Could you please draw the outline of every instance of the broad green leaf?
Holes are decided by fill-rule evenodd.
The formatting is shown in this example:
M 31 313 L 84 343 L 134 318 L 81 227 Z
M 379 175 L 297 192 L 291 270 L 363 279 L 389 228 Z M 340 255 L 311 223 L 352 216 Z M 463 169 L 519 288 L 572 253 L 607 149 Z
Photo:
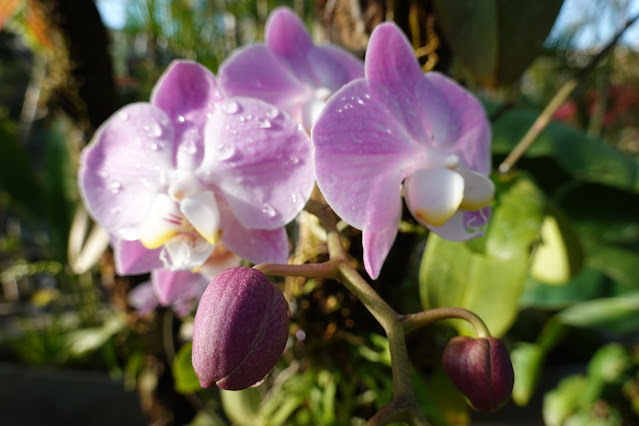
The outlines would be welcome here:
M 546 350 L 542 345 L 534 343 L 520 343 L 510 354 L 513 366 L 515 379 L 512 396 L 513 400 L 517 405 L 522 406 L 527 405 L 534 392 L 542 370 L 546 355 Z
M 548 285 L 529 276 L 526 282 L 525 289 L 520 300 L 521 307 L 526 308 L 549 309 L 559 309 L 577 303 L 605 296 L 610 296 L 609 292 L 609 283 L 605 276 L 599 271 L 593 268 L 586 267 L 581 270 L 580 273 L 563 286 Z
M 568 219 L 555 209 L 550 209 L 545 217 L 541 227 L 540 241 L 535 250 L 530 268 L 530 274 L 535 278 L 549 284 L 564 285 L 581 269 L 583 262 L 583 253 L 579 239 Z
M 232 391 L 220 390 L 220 394 L 222 405 L 224 412 L 234 425 L 241 426 L 257 426 L 265 423 L 259 417 L 259 410 L 261 399 L 259 390 L 255 388 L 248 388 L 240 391 Z
M 500 178 L 496 183 L 497 190 L 491 222 L 485 236 L 468 242 L 450 242 L 431 233 L 422 260 L 419 277 L 422 306 L 426 309 L 437 307 L 452 306 L 465 308 L 474 312 L 482 318 L 493 335 L 500 336 L 506 332 L 516 317 L 518 310 L 518 303 L 527 274 L 531 249 L 538 236 L 544 213 L 544 198 L 533 182 L 522 174 Z M 463 334 L 474 335 L 473 327 L 460 320 L 452 320 L 453 325 Z
M 542 0 L 523 2 L 504 0 L 436 0 L 435 4 L 439 24 L 448 43 L 453 51 L 461 60 L 471 73 L 480 83 L 490 86 L 495 86 L 511 83 L 524 71 L 541 50 L 543 42 L 550 31 L 564 0 Z
M 172 371 L 174 379 L 176 393 L 187 394 L 194 393 L 202 389 L 192 365 L 192 343 L 188 342 L 179 349 L 172 363 Z
M 639 252 L 615 246 L 602 244 L 590 247 L 588 255 L 588 265 L 601 271 L 611 278 L 629 289 L 639 290 Z
M 574 375 L 561 380 L 557 388 L 549 392 L 544 396 L 543 407 L 543 413 L 544 423 L 548 426 L 559 426 L 564 425 L 565 420 L 575 412 L 576 412 L 581 404 L 582 394 L 584 389 L 588 384 L 587 378 L 579 375 Z
M 604 298 L 580 303 L 565 309 L 557 315 L 558 319 L 566 324 L 581 327 L 591 327 L 604 328 L 608 331 L 622 334 L 631 333 L 636 333 L 639 328 L 639 292 L 635 292 L 622 297 Z
M 639 191 L 639 163 L 634 157 L 617 150 L 603 141 L 589 136 L 583 132 L 553 121 L 540 135 L 530 148 L 526 152 L 526 157 L 551 157 L 566 173 L 580 180 L 600 183 L 628 190 Z M 509 153 L 532 125 L 538 116 L 540 112 L 524 108 L 517 108 L 506 112 L 494 122 L 492 128 L 493 134 L 492 149 L 494 154 L 505 155 Z M 486 103 L 487 109 L 492 109 L 496 106 Z

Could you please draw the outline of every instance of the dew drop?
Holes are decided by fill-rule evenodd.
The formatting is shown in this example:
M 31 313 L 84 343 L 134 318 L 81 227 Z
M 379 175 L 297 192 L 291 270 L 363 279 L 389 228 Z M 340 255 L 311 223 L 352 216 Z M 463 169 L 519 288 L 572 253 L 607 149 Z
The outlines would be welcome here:
M 272 206 L 268 204 L 264 204 L 262 207 L 262 213 L 263 213 L 269 217 L 273 217 L 276 215 L 276 211 L 275 210 Z
M 271 119 L 275 118 L 279 116 L 280 112 L 277 108 L 273 107 L 267 112 L 266 111 L 266 116 L 271 118 Z
M 115 194 L 119 193 L 122 189 L 122 187 L 121 183 L 116 181 L 111 181 L 107 186 L 111 193 Z
M 227 100 L 223 106 L 224 111 L 228 114 L 233 114 L 237 113 L 240 109 L 239 105 L 236 101 L 232 100 Z
M 109 176 L 107 172 L 103 170 L 98 172 L 98 175 L 103 178 L 107 178 Z
M 121 211 L 119 207 L 114 207 L 110 209 L 110 213 L 114 215 L 116 215 L 120 214 Z
M 182 115 L 178 115 L 177 117 L 177 121 L 180 123 L 184 123 L 186 120 L 184 116 Z
M 223 160 L 227 160 L 233 157 L 234 156 L 236 152 L 236 148 L 232 145 L 228 145 L 222 144 L 217 147 L 217 150 L 218 158 L 223 161 Z
M 160 126 L 157 122 L 152 122 L 149 124 L 144 126 L 144 130 L 149 137 L 151 137 L 156 138 L 161 136 L 162 134 L 162 130 Z
M 301 161 L 300 160 L 299 158 L 295 156 L 291 156 L 290 158 L 289 156 L 289 160 L 291 164 L 297 164 Z
M 297 202 L 297 198 L 296 194 L 291 194 L 291 200 L 293 204 L 296 204 Z
M 129 116 L 128 112 L 124 111 L 122 111 L 118 113 L 118 116 L 121 121 L 126 121 L 128 120 L 130 116 Z
M 271 128 L 272 127 L 272 123 L 267 119 L 262 120 L 264 121 L 259 122 L 259 127 L 265 129 Z
M 154 151 L 158 151 L 160 150 L 160 146 L 156 143 L 151 143 L 150 145 L 149 143 L 149 148 Z

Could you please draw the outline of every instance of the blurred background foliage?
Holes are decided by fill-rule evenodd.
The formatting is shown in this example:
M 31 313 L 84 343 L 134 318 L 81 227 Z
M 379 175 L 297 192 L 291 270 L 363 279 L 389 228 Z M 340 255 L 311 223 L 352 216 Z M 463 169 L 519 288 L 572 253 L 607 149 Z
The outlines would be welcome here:
M 472 412 L 441 369 L 440 358 L 445 342 L 456 333 L 471 333 L 463 324 L 452 322 L 426 328 L 409 337 L 415 386 L 422 409 L 436 425 L 492 424 L 629 425 L 639 421 L 639 40 L 625 38 L 609 43 L 637 10 L 635 0 L 472 1 L 296 0 L 101 0 L 101 11 L 118 5 L 123 11 L 122 26 L 107 28 L 93 1 L 3 0 L 0 11 L 0 363 L 13 369 L 25 364 L 38 373 L 46 366 L 64 371 L 100 372 L 135 394 L 144 418 L 125 411 L 130 424 L 254 425 L 307 424 L 361 424 L 392 398 L 389 351 L 381 329 L 351 294 L 334 282 L 289 278 L 280 282 L 291 304 L 292 320 L 288 349 L 263 386 L 239 392 L 200 389 L 190 363 L 190 333 L 193 316 L 179 319 L 167 308 L 142 317 L 127 305 L 127 292 L 148 277 L 117 277 L 111 255 L 80 205 L 75 178 L 80 150 L 98 126 L 123 104 L 148 98 L 155 81 L 174 57 L 197 60 L 214 71 L 235 47 L 261 39 L 269 11 L 282 4 L 292 8 L 303 18 L 316 41 L 333 41 L 362 57 L 372 28 L 385 19 L 394 19 L 408 35 L 424 68 L 445 72 L 475 91 L 482 99 L 493 125 L 493 156 L 495 170 L 572 78 L 576 84 L 551 115 L 552 120 L 511 171 L 492 175 L 497 188 L 491 225 L 485 236 L 467 243 L 452 243 L 430 235 L 408 215 L 375 288 L 400 312 L 407 313 L 434 306 L 455 305 L 475 310 L 510 347 L 517 376 L 512 402 L 498 413 L 481 416 Z M 294 257 L 297 262 L 325 260 L 325 244 L 313 232 L 313 218 L 303 214 Z M 13 394 L 11 381 L 1 380 L 3 406 L 11 406 L 11 398 L 37 399 L 37 394 Z M 361 234 L 354 229 L 345 229 L 354 259 L 361 259 Z M 556 25 L 557 14 L 570 3 L 574 16 L 570 24 Z M 7 424 L 29 424 L 24 411 Z M 51 419 L 65 412 L 52 408 L 45 413 Z M 58 423 L 73 424 L 62 416 Z

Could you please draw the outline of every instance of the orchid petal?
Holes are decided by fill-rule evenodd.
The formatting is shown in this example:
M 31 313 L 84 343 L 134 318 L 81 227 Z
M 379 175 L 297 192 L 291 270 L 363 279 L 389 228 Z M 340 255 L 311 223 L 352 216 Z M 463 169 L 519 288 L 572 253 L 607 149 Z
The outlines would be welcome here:
M 417 106 L 425 120 L 436 148 L 458 155 L 465 166 L 485 175 L 489 173 L 491 168 L 490 142 L 491 138 L 490 125 L 482 105 L 473 95 L 453 80 L 437 72 L 428 72 L 420 80 L 416 89 Z
M 217 104 L 223 101 L 223 97 L 213 74 L 205 67 L 195 62 L 189 61 L 177 60 L 172 62 L 156 84 L 151 95 L 151 103 L 165 111 L 173 122 L 175 130 L 176 145 L 174 147 L 174 155 L 177 160 L 176 168 L 192 168 L 198 165 L 203 155 L 203 130 L 208 114 L 214 110 Z
M 193 273 L 189 271 L 173 271 L 166 269 L 157 269 L 152 272 L 151 276 L 154 290 L 161 305 L 168 305 L 187 295 L 196 297 L 199 289 L 209 281 L 199 274 Z
M 155 199 L 150 209 L 148 214 L 141 223 L 139 228 L 140 242 L 148 249 L 155 249 L 160 247 L 170 239 L 176 235 L 183 229 L 181 213 L 177 204 L 167 194 L 158 194 Z
M 398 96 L 406 95 L 412 98 L 414 94 L 414 87 L 423 75 L 410 43 L 404 34 L 395 23 L 387 22 L 377 26 L 371 35 L 365 59 L 365 74 L 367 79 L 376 82 L 392 91 Z
M 374 88 L 366 80 L 357 80 L 347 85 L 328 101 L 312 131 L 316 176 L 319 187 L 329 204 L 342 219 L 356 228 L 377 231 L 385 230 L 395 219 L 401 206 L 400 191 L 402 179 L 419 167 L 447 167 L 450 158 L 444 157 L 415 141 L 396 120 L 386 104 L 373 101 L 370 94 Z
M 240 96 L 250 97 L 262 100 L 292 113 L 295 105 L 305 101 L 311 97 L 311 90 L 302 84 L 290 68 L 283 62 L 264 44 L 256 44 L 243 47 L 237 50 L 221 64 L 218 73 L 218 79 L 226 94 L 231 97 Z
M 346 51 L 331 45 L 316 46 L 308 52 L 308 60 L 318 81 L 319 86 L 328 88 L 331 93 L 336 91 L 344 85 L 353 80 L 364 77 L 364 65 L 362 61 Z
M 119 275 L 137 275 L 147 273 L 156 268 L 162 267 L 162 263 L 159 257 L 161 249 L 149 250 L 138 240 L 134 241 L 129 241 L 118 239 L 114 243 L 114 256 L 116 271 Z
M 164 264 L 165 268 L 175 271 L 180 270 L 193 270 L 198 268 L 209 258 L 215 247 L 199 235 L 183 233 L 168 240 L 163 246 L 163 250 L 160 257 Z
M 242 258 L 226 248 L 222 242 L 217 243 L 213 252 L 209 258 L 197 271 L 199 273 L 205 277 L 210 281 L 211 280 L 220 273 L 229 268 L 241 265 Z
M 277 228 L 272 230 L 266 230 L 250 229 L 243 226 L 235 216 L 228 203 L 223 197 L 218 197 L 217 199 L 221 217 L 221 229 L 223 229 L 222 242 L 230 251 L 255 264 L 262 263 L 286 263 L 289 252 L 288 237 L 284 227 Z
M 137 227 L 141 218 L 145 217 L 153 202 L 156 194 L 165 184 L 165 174 L 172 169 L 173 127 L 169 119 L 163 111 L 152 105 L 144 103 L 136 103 L 123 108 L 108 120 L 99 128 L 90 145 L 83 150 L 79 172 L 79 181 L 80 191 L 88 210 L 96 221 L 117 238 L 132 240 L 138 239 Z
M 479 237 L 483 235 L 487 227 L 490 216 L 490 206 L 477 211 L 471 211 L 459 210 L 442 226 L 435 226 L 427 224 L 429 229 L 441 237 L 451 241 L 464 241 Z
M 285 60 L 301 79 L 307 83 L 314 83 L 313 74 L 307 59 L 307 52 L 313 47 L 313 43 L 303 23 L 297 15 L 288 8 L 284 7 L 279 7 L 272 12 L 267 20 L 265 28 L 265 41 L 267 45 L 276 55 Z
M 464 181 L 464 192 L 463 199 L 460 205 L 460 209 L 473 211 L 478 210 L 489 205 L 494 195 L 495 190 L 495 186 L 488 176 L 470 170 L 463 166 L 459 166 L 455 171 L 463 177 Z
M 378 232 L 364 230 L 362 235 L 363 255 L 365 270 L 372 279 L 377 279 L 382 268 L 384 262 L 394 242 L 396 237 L 401 216 L 401 210 L 393 223 L 386 228 Z
M 276 229 L 291 221 L 303 207 L 308 199 L 314 183 L 314 177 L 311 159 L 311 146 L 308 135 L 295 121 L 272 106 L 256 99 L 246 98 L 232 98 L 238 104 L 238 113 L 217 111 L 209 120 L 205 133 L 207 148 L 199 173 L 200 179 L 221 189 L 239 222 L 246 228 L 263 229 Z
M 156 308 L 159 303 L 155 290 L 151 282 L 147 281 L 148 282 L 141 283 L 134 287 L 128 294 L 128 303 L 137 310 L 139 315 L 145 315 L 151 313 Z
M 180 204 L 180 209 L 186 218 L 199 234 L 212 245 L 216 244 L 220 237 L 220 216 L 214 193 L 210 191 L 203 191 L 184 199 Z
M 409 209 L 415 218 L 424 225 L 431 224 L 437 226 L 442 226 L 454 215 L 463 199 L 464 191 L 464 179 L 460 174 L 445 168 L 437 168 L 435 169 L 420 169 L 407 178 L 405 184 L 405 199 Z

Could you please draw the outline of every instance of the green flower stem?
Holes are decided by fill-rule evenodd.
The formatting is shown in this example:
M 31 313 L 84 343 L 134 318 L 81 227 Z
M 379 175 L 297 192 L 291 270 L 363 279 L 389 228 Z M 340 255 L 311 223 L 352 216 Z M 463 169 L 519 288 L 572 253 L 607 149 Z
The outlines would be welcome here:
M 391 365 L 393 380 L 394 400 L 367 423 L 371 426 L 387 424 L 393 421 L 402 420 L 407 422 L 411 425 L 429 425 L 428 421 L 418 408 L 410 373 L 411 369 L 406 345 L 404 328 L 400 321 L 400 317 L 394 310 L 361 276 L 351 264 L 346 254 L 337 226 L 337 218 L 333 211 L 327 205 L 311 201 L 306 208 L 320 219 L 327 234 L 327 242 L 330 261 L 334 263 L 337 267 L 339 281 L 360 300 L 382 326 L 387 334 L 391 356 Z
M 324 263 L 296 265 L 288 264 L 282 264 L 264 263 L 256 265 L 252 268 L 259 270 L 267 275 L 278 276 L 301 276 L 309 278 L 316 278 L 337 279 L 337 269 L 335 263 L 331 262 L 326 262 Z
M 407 334 L 417 329 L 439 320 L 455 318 L 466 320 L 475 328 L 478 338 L 486 338 L 490 337 L 490 333 L 486 325 L 477 315 L 470 311 L 462 308 L 450 307 L 440 307 L 413 314 L 405 315 L 400 317 L 400 323 L 403 325 L 404 331 Z

